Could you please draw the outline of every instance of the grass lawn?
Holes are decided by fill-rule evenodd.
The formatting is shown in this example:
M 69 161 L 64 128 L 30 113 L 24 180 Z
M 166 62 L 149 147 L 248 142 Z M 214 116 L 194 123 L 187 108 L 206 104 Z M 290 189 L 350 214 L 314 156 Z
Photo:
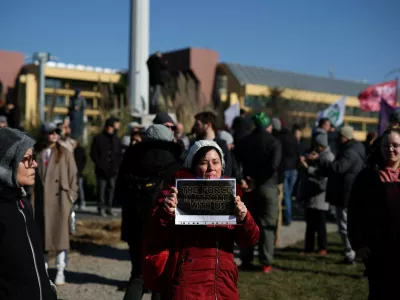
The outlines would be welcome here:
M 298 255 L 303 250 L 303 242 L 288 248 L 277 251 L 275 265 L 283 271 L 264 275 L 260 272 L 239 272 L 239 292 L 242 300 L 271 300 L 320 300 L 366 300 L 368 292 L 367 280 L 362 277 L 364 267 L 362 263 L 352 266 L 337 264 L 343 259 L 341 239 L 338 234 L 328 234 L 328 255 L 324 257 L 302 257 Z M 105 245 L 111 246 L 120 243 L 120 221 L 77 221 L 77 233 L 71 237 L 71 248 L 82 253 L 91 251 Z
M 277 251 L 275 265 L 283 271 L 269 274 L 263 274 L 260 272 L 240 272 L 239 277 L 239 286 L 240 298 L 244 300 L 270 299 L 279 300 L 315 300 L 319 299 L 330 300 L 363 300 L 367 299 L 368 291 L 367 279 L 362 278 L 364 267 L 361 262 L 354 266 L 341 265 L 337 263 L 343 259 L 341 241 L 338 234 L 331 234 L 327 236 L 329 241 L 328 250 L 328 255 L 322 258 L 317 256 L 309 257 L 300 257 L 299 253 L 303 248 L 303 242 L 288 248 Z

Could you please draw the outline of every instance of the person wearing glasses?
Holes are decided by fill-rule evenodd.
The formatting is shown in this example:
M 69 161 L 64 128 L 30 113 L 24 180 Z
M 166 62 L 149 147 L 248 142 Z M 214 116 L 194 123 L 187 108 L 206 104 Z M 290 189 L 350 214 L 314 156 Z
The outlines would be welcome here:
M 398 269 L 400 265 L 400 259 L 398 254 L 400 241 L 400 127 L 394 126 L 388 128 L 380 137 L 379 147 L 374 149 L 368 159 L 365 167 L 356 178 L 349 201 L 348 214 L 348 230 L 349 238 L 354 249 L 365 264 L 369 285 L 369 299 L 394 299 L 398 293 Z
M 1 128 L 0 133 L 0 249 L 0 299 L 6 299 L 23 300 L 27 299 L 38 300 L 57 300 L 55 287 L 51 283 L 46 272 L 40 233 L 34 218 L 30 202 L 26 200 L 24 187 L 32 186 L 35 182 L 35 171 L 38 166 L 33 155 L 34 140 L 19 130 L 7 128 Z
M 35 218 L 38 224 L 44 239 L 44 245 L 46 268 L 48 265 L 48 252 L 56 252 L 56 261 L 57 273 L 55 281 L 55 285 L 63 285 L 65 282 L 64 270 L 66 266 L 67 252 L 70 248 L 69 237 L 69 221 L 71 209 L 73 204 L 77 198 L 78 193 L 77 176 L 78 172 L 74 158 L 73 153 L 59 144 L 60 132 L 54 123 L 43 123 L 40 129 L 40 136 L 35 148 L 37 155 L 37 169 L 34 193 Z
M 156 116 L 153 120 L 153 124 L 157 124 L 166 126 L 167 127 L 172 131 L 175 132 L 176 130 L 176 126 L 174 121 L 169 114 L 165 112 L 161 112 L 161 113 L 156 114 Z

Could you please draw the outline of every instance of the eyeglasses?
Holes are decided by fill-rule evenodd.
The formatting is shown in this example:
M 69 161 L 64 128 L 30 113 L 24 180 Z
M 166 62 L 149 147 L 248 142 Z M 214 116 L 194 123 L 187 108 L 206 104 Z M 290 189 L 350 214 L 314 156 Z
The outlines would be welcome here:
M 400 144 L 385 144 L 382 146 L 386 149 L 398 149 L 400 146 Z
M 32 168 L 32 167 L 34 163 L 35 161 L 36 163 L 36 159 L 35 155 L 29 155 L 31 156 L 27 156 L 23 158 L 22 162 L 24 165 L 26 169 Z
M 163 125 L 165 126 L 171 130 L 174 131 L 176 131 L 177 126 L 176 128 L 176 126 L 168 125 Z

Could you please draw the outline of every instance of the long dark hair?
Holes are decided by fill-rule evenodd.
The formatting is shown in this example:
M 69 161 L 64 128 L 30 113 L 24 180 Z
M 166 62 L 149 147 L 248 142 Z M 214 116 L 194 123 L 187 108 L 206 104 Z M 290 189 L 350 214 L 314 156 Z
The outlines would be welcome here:
M 38 138 L 34 148 L 35 153 L 37 153 L 37 154 L 41 152 L 45 149 L 48 148 L 48 135 L 46 134 L 40 134 Z M 56 163 L 58 164 L 62 157 L 64 153 L 63 147 L 57 142 L 54 148 L 54 152 L 55 158 Z

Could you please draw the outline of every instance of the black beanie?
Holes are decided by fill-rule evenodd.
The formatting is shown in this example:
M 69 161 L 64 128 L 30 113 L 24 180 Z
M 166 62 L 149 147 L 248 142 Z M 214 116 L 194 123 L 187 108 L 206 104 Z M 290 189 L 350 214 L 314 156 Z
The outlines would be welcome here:
M 169 114 L 165 112 L 161 112 L 161 113 L 156 114 L 156 116 L 153 121 L 153 124 L 160 124 L 162 125 L 166 123 L 170 123 L 175 124 L 175 123 Z
M 36 141 L 24 133 L 16 129 L 8 128 L 1 128 L 0 131 L 0 186 L 14 187 L 18 187 L 17 178 L 17 172 L 19 164 L 23 159 L 27 150 L 33 147 Z

